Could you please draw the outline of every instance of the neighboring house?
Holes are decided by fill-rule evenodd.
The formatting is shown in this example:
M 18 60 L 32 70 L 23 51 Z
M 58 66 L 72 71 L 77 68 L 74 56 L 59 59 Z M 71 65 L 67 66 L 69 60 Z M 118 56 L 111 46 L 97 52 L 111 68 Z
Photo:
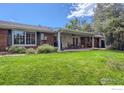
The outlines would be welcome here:
M 97 35 L 93 33 L 89 32 L 85 33 L 80 31 L 75 31 L 64 29 L 60 29 L 55 31 L 47 27 L 37 26 L 30 25 L 17 23 L 5 21 L 0 21 L 0 51 L 4 50 L 9 47 L 12 46 L 20 46 L 31 47 L 35 48 L 40 45 L 44 44 L 48 44 L 52 45 L 59 48 L 58 49 L 58 50 L 71 49 L 89 48 L 100 48 L 105 47 L 105 45 L 104 36 L 100 35 Z

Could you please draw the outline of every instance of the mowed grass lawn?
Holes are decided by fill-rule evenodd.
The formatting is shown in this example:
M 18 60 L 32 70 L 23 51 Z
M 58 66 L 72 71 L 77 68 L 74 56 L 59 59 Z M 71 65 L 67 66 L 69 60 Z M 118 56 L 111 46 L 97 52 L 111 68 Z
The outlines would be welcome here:
M 10 57 L 0 57 L 0 84 L 3 85 L 123 85 L 124 83 L 124 52 L 105 50 L 94 50 L 90 51 L 72 52 L 55 53 L 47 54 L 39 54 L 22 56 Z

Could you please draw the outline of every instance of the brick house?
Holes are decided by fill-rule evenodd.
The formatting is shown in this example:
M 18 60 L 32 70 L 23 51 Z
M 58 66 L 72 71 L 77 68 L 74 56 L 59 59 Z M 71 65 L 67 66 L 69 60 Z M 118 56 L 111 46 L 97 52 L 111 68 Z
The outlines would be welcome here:
M 55 31 L 47 27 L 37 26 L 30 25 L 17 23 L 5 21 L 0 21 L 0 51 L 2 51 L 6 49 L 7 47 L 14 46 L 35 47 L 33 48 L 35 48 L 40 45 L 45 44 L 49 44 L 59 48 L 57 49 L 60 51 L 66 49 L 71 49 L 88 48 L 100 48 L 105 47 L 105 43 L 104 36 L 100 35 L 97 35 L 93 33 L 89 32 L 85 33 L 80 31 L 75 31 L 64 29 L 60 29 Z

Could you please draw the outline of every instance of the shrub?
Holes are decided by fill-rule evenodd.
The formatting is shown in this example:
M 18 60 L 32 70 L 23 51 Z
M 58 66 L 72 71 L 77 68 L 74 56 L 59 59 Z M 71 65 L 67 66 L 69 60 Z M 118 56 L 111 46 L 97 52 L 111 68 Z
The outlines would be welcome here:
M 105 48 L 108 50 L 116 50 L 116 48 L 111 45 L 110 45 Z
M 56 48 L 52 46 L 47 44 L 43 44 L 43 45 L 38 47 L 37 50 L 38 53 L 49 53 L 56 52 L 58 50 Z
M 21 54 L 26 52 L 26 48 L 24 47 L 16 46 L 12 46 L 7 50 L 11 53 L 17 53 Z
M 29 54 L 35 54 L 36 52 L 36 50 L 32 48 L 30 48 L 26 50 L 26 53 Z

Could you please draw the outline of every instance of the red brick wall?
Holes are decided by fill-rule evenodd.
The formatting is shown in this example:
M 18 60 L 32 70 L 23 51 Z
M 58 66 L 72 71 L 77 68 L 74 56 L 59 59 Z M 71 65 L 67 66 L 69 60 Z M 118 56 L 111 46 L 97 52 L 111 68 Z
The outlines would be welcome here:
M 5 50 L 6 47 L 8 47 L 8 30 L 2 29 L 0 29 L 0 51 L 3 50 Z M 47 44 L 54 45 L 54 34 L 52 33 L 44 33 L 46 37 L 47 35 L 47 40 L 42 41 L 42 44 Z M 31 48 L 29 47 L 33 48 L 36 48 L 38 46 L 27 46 L 27 48 Z
M 36 49 L 38 46 L 23 46 L 26 48 L 32 48 Z
M 40 45 L 45 44 L 55 45 L 54 44 L 54 40 L 55 42 L 54 35 L 53 33 L 44 33 L 44 34 L 47 38 L 47 40 L 42 40 Z M 27 48 L 37 48 L 39 46 L 24 46 Z M 41 41 L 39 40 L 38 40 L 39 42 Z
M 8 34 L 8 30 L 2 29 L 0 29 L 0 52 L 1 50 L 5 50 L 5 49 L 7 46 L 7 42 Z

